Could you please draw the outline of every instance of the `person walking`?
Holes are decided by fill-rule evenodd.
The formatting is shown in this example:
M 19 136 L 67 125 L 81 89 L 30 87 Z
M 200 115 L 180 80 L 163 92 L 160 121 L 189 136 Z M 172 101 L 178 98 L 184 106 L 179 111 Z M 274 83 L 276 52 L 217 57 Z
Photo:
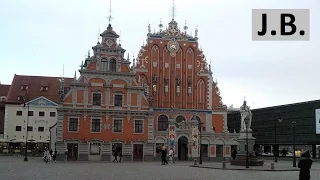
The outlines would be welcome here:
M 164 165 L 168 164 L 167 159 L 166 161 L 167 151 L 164 145 L 161 152 L 162 165 Z
M 66 149 L 65 152 L 64 160 L 66 163 L 68 156 L 68 149 Z
M 170 148 L 169 153 L 169 165 L 172 165 L 173 159 L 173 150 L 174 149 Z
M 50 157 L 49 161 L 52 161 L 53 150 L 51 148 L 49 152 L 50 154 L 50 156 L 49 159 Z
M 299 179 L 300 180 L 310 180 L 311 176 L 310 175 L 310 171 L 313 161 L 311 158 L 310 151 L 308 150 L 303 153 L 302 154 L 298 164 L 298 168 L 300 168 Z
M 116 149 L 113 155 L 114 157 L 113 163 L 114 162 L 118 162 L 118 158 L 117 160 L 118 154 L 118 150 Z
M 122 155 L 122 150 L 119 149 L 119 162 L 123 161 L 122 160 L 123 154 Z
M 53 162 L 56 163 L 57 150 L 55 148 L 55 151 L 53 153 Z

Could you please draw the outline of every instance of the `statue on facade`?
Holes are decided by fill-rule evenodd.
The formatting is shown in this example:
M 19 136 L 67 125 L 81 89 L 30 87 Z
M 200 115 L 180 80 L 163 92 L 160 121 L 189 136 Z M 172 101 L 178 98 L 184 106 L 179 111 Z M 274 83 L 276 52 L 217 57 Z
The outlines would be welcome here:
M 246 101 L 244 101 L 242 106 L 240 107 L 241 121 L 241 131 L 246 130 L 246 129 L 250 130 L 252 118 L 252 114 L 250 110 L 249 105 L 248 107 Z

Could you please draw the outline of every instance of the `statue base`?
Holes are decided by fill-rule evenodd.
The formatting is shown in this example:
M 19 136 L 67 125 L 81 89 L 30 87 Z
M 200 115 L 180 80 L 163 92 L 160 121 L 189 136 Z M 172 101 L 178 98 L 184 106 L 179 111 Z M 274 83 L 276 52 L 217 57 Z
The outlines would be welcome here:
M 248 160 L 249 166 L 262 166 L 264 163 L 265 162 L 261 159 L 256 158 L 255 155 L 254 147 L 255 139 L 252 135 L 252 130 L 250 129 L 240 130 L 240 135 L 238 139 L 237 140 L 239 144 L 240 148 L 235 160 L 231 160 L 231 165 L 246 166 L 246 162 L 247 156 L 246 147 L 248 141 Z

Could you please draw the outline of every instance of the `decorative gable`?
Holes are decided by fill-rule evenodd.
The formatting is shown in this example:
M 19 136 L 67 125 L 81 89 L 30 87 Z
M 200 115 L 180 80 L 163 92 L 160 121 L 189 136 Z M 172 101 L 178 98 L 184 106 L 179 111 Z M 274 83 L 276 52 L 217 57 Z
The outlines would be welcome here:
M 40 97 L 35 99 L 29 102 L 28 104 L 32 106 L 57 106 L 57 104 L 50 100 L 42 96 Z

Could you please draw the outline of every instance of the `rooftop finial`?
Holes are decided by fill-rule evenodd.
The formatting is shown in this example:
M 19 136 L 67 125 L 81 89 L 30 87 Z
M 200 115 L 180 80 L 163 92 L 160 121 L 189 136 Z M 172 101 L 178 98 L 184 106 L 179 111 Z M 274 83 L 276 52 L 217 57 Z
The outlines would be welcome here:
M 97 42 L 99 43 L 100 41 L 100 27 L 98 30 Z
M 187 20 L 185 20 L 185 27 L 184 25 L 185 34 L 187 34 L 188 27 L 187 24 Z
M 119 41 L 119 45 L 121 45 L 121 32 L 120 30 Z
M 63 66 L 63 73 L 62 78 L 64 78 L 64 63 Z
M 162 30 L 163 26 L 162 22 L 162 18 L 160 18 L 160 22 L 159 25 L 160 33 Z
M 108 15 L 109 26 L 111 23 L 112 18 L 113 19 L 111 15 L 112 13 L 112 11 L 111 6 L 112 8 L 111 4 L 111 0 L 110 0 L 109 7 L 109 17 Z
M 173 22 L 176 14 L 175 13 L 176 7 L 175 9 L 175 4 L 174 0 L 172 0 L 172 20 Z

